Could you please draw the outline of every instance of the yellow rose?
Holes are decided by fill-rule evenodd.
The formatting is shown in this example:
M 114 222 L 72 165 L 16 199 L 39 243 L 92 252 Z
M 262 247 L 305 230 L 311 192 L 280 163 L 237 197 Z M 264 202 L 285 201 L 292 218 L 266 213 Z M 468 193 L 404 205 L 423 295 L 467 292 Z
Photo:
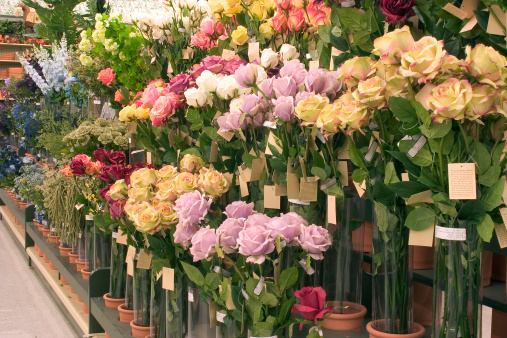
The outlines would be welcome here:
M 496 108 L 497 112 L 505 117 L 507 117 L 507 90 L 504 89 L 499 93 L 495 108 Z
M 140 120 L 146 120 L 150 117 L 149 113 L 149 109 L 147 108 L 142 108 L 142 106 L 135 110 L 135 116 Z
M 329 98 L 318 95 L 312 95 L 307 98 L 300 101 L 297 105 L 295 109 L 295 113 L 297 117 L 303 121 L 303 125 L 311 125 L 315 123 L 320 113 L 325 106 L 329 104 Z
M 198 177 L 195 175 L 188 172 L 184 172 L 179 174 L 174 178 L 173 184 L 176 193 L 181 194 L 194 191 L 198 189 Z
M 261 21 L 267 18 L 268 14 L 266 9 L 263 6 L 260 1 L 254 1 L 249 7 L 249 12 L 258 16 L 259 21 Z
M 157 229 L 161 223 L 161 219 L 160 214 L 151 204 L 147 202 L 142 202 L 137 209 L 138 212 L 136 216 L 134 221 L 136 228 L 136 230 L 142 233 L 153 234 Z
M 472 97 L 468 108 L 465 113 L 466 117 L 470 120 L 475 120 L 485 115 L 495 113 L 496 111 L 496 107 L 499 103 L 500 99 L 495 88 L 489 85 L 474 84 L 472 87 Z
M 193 173 L 197 173 L 200 169 L 204 167 L 205 165 L 204 161 L 199 157 L 195 155 L 191 154 L 187 154 L 181 159 L 180 163 L 180 167 L 181 171 Z
M 152 194 L 151 190 L 145 187 L 143 188 L 137 188 L 133 187 L 135 188 L 130 188 L 128 191 L 128 195 L 129 199 L 133 200 L 136 202 L 140 202 L 149 200 L 152 196 Z
M 410 31 L 408 26 L 405 26 L 400 29 L 395 29 L 395 30 L 375 39 L 374 44 L 375 49 L 372 52 L 372 53 L 381 57 L 381 61 L 385 64 L 395 64 L 399 63 L 400 58 L 403 53 L 408 52 L 410 48 L 415 42 Z
M 165 202 L 161 202 L 156 206 L 156 210 L 159 212 L 161 220 L 161 225 L 166 226 L 170 226 L 177 222 L 177 212 L 173 209 L 174 205 L 171 203 Z
M 110 187 L 109 192 L 110 198 L 116 201 L 119 201 L 125 199 L 128 192 L 127 190 L 127 186 L 123 178 L 122 180 L 118 180 Z
M 435 78 L 441 68 L 444 58 L 448 54 L 443 48 L 443 40 L 437 40 L 433 37 L 425 36 L 411 46 L 409 51 L 405 53 L 401 56 L 401 61 L 400 74 L 406 77 L 412 77 L 418 80 L 418 83 L 424 83 Z
M 493 48 L 478 44 L 472 50 L 471 46 L 466 46 L 466 52 L 467 56 L 465 60 L 465 65 L 469 72 L 482 83 L 489 84 L 495 88 L 499 86 L 503 86 L 506 84 L 507 70 L 507 63 L 506 58 Z
M 222 0 L 208 0 L 207 3 L 213 13 L 221 13 L 224 9 L 223 5 L 222 4 Z
M 178 195 L 175 190 L 174 184 L 174 180 L 166 180 L 158 183 L 155 190 L 156 195 L 155 196 L 162 201 L 169 201 L 174 202 L 178 197 Z
M 125 122 L 131 122 L 132 119 L 135 118 L 136 114 L 136 106 L 134 105 L 128 105 L 130 106 L 125 106 L 119 113 L 119 120 Z
M 239 0 L 222 0 L 221 3 L 223 7 L 223 11 L 225 15 L 230 16 L 232 16 L 236 14 L 242 12 L 243 8 L 241 5 L 241 1 Z
M 242 45 L 246 43 L 248 41 L 248 37 L 247 28 L 243 26 L 238 26 L 237 29 L 232 32 L 231 37 L 233 42 L 238 45 Z
M 219 172 L 215 170 L 202 170 L 199 176 L 199 186 L 202 191 L 213 197 L 217 197 L 223 194 L 228 191 L 229 187 L 228 181 L 225 179 L 224 175 Z
M 163 181 L 171 179 L 177 175 L 178 173 L 178 169 L 170 165 L 167 165 L 157 171 L 157 176 L 158 174 L 159 181 Z
M 124 212 L 128 215 L 130 219 L 132 219 L 134 218 L 132 212 L 137 202 L 133 199 L 131 199 L 129 198 L 126 202 L 124 206 Z
M 276 8 L 276 4 L 274 0 L 259 0 L 263 7 L 269 11 L 274 9 Z
M 337 71 L 338 75 L 338 79 L 346 84 L 349 89 L 357 85 L 359 81 L 363 80 L 367 78 L 371 71 L 370 58 L 368 57 L 355 57 L 351 59 L 344 62 Z
M 339 98 L 335 104 L 340 106 L 340 113 L 337 117 L 341 120 L 340 127 L 350 133 L 351 131 L 358 130 L 370 120 L 371 116 L 370 110 L 365 106 L 354 100 L 352 94 L 349 92 L 347 92 Z
M 319 115 L 317 120 L 316 125 L 321 131 L 323 135 L 329 135 L 336 134 L 339 130 L 340 125 L 341 121 L 338 116 L 340 113 L 341 103 L 337 101 L 333 104 L 329 104 L 324 107 Z
M 439 72 L 436 77 L 438 79 L 439 83 L 443 82 L 452 77 L 461 79 L 463 77 L 466 70 L 464 67 L 463 61 L 459 59 L 452 55 L 447 55 L 444 59 L 442 65 Z
M 473 93 L 472 91 L 472 87 L 467 80 L 459 80 L 455 78 L 451 78 L 444 83 L 434 88 L 426 99 L 428 105 L 433 111 L 433 115 L 432 117 L 435 122 L 441 122 L 447 119 L 452 118 L 458 120 L 462 120 L 465 116 L 465 111 L 468 107 L 472 98 Z
M 145 187 L 147 187 L 151 185 L 155 185 L 158 179 L 157 172 L 157 170 L 148 168 L 141 168 L 132 173 L 132 174 L 130 178 L 131 182 L 131 186 L 140 188 Z
M 260 35 L 266 39 L 271 39 L 271 38 L 275 32 L 273 28 L 272 27 L 271 20 L 268 20 L 260 25 L 259 27 L 259 31 Z
M 408 94 L 407 79 L 399 73 L 399 66 L 388 64 L 384 64 L 379 60 L 372 63 L 372 67 L 375 71 L 375 75 L 379 77 L 386 82 L 386 91 L 385 95 L 387 98 L 392 97 L 400 97 L 407 98 Z
M 377 76 L 370 78 L 366 80 L 360 81 L 358 85 L 356 90 L 352 92 L 352 95 L 355 100 L 369 108 L 376 109 L 383 109 L 386 105 L 386 97 L 385 99 L 386 84 L 384 80 Z

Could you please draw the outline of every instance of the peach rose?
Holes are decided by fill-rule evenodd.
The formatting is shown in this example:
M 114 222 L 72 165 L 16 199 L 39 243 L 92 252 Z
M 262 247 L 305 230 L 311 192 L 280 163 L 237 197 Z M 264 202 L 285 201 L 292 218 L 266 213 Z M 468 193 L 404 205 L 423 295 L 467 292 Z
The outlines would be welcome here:
M 348 91 L 339 98 L 335 104 L 340 104 L 340 113 L 338 117 L 341 122 L 339 126 L 349 134 L 353 131 L 358 130 L 368 122 L 369 122 L 371 118 L 371 114 L 368 108 L 357 101 L 353 99 L 352 93 Z
M 229 187 L 228 181 L 225 179 L 224 175 L 219 172 L 215 170 L 201 170 L 199 177 L 199 186 L 201 190 L 207 194 L 212 197 L 217 197 L 223 194 L 228 191 Z
M 201 168 L 205 166 L 205 164 L 203 160 L 199 157 L 195 155 L 191 154 L 187 154 L 181 159 L 180 164 L 180 170 L 192 173 L 198 173 Z
M 152 193 L 150 189 L 146 188 L 147 187 L 141 188 L 131 187 L 128 191 L 128 198 L 136 202 L 140 202 L 149 200 L 152 196 Z
M 178 218 L 177 217 L 177 213 L 174 209 L 173 207 L 174 207 L 173 203 L 170 203 L 161 201 L 158 204 L 155 208 L 159 213 L 160 215 L 161 224 L 165 226 L 170 226 L 176 223 Z
M 402 54 L 409 51 L 411 47 L 415 42 L 410 31 L 408 26 L 405 26 L 400 29 L 396 29 L 383 35 L 384 36 L 379 37 L 374 40 L 374 46 L 375 48 L 372 53 L 381 57 L 382 63 L 387 64 L 398 64 Z
M 443 63 L 444 57 L 447 56 L 447 52 L 443 48 L 443 40 L 437 40 L 433 37 L 425 36 L 411 46 L 409 51 L 401 55 L 401 62 L 400 73 L 406 77 L 412 77 L 418 80 L 418 83 L 424 83 L 435 78 L 439 71 Z
M 338 79 L 346 84 L 349 89 L 357 85 L 359 81 L 366 79 L 371 72 L 370 57 L 355 57 L 351 59 L 344 62 L 337 71 Z
M 320 113 L 318 117 L 316 122 L 316 126 L 321 130 L 322 134 L 326 136 L 336 134 L 339 130 L 341 122 L 339 116 L 341 108 L 341 103 L 337 101 L 333 104 L 329 104 L 324 107 Z
M 114 200 L 114 201 L 118 201 L 122 200 L 126 198 L 128 193 L 127 188 L 127 186 L 124 179 L 123 179 L 116 181 L 110 188 L 108 193 L 109 193 L 110 198 Z
M 472 98 L 469 106 L 464 115 L 470 120 L 475 120 L 480 118 L 485 115 L 495 113 L 496 109 L 497 103 L 500 99 L 495 88 L 489 85 L 474 84 L 472 87 Z
M 165 181 L 174 178 L 178 173 L 178 171 L 176 167 L 170 165 L 166 165 L 157 171 L 157 176 L 158 174 L 159 181 Z
M 186 192 L 190 192 L 194 191 L 199 188 L 197 187 L 199 186 L 198 181 L 198 177 L 195 175 L 189 172 L 184 172 L 179 174 L 174 178 L 173 183 L 175 191 L 178 194 L 182 194 Z
M 465 65 L 471 75 L 477 78 L 481 83 L 488 84 L 496 88 L 499 86 L 505 86 L 506 82 L 505 81 L 507 74 L 507 63 L 506 58 L 493 48 L 479 44 L 472 49 L 470 45 L 466 47 L 466 52 L 467 56 L 465 60 Z
M 108 68 L 101 70 L 98 74 L 97 79 L 107 86 L 109 86 L 114 79 L 115 79 L 116 75 L 113 70 L 114 69 Z
M 170 179 L 172 180 L 168 180 L 160 181 L 157 185 L 155 191 L 155 197 L 162 201 L 167 201 L 174 202 L 178 198 L 178 194 L 176 192 L 174 185 L 174 180 Z
M 161 217 L 159 211 L 155 209 L 155 207 L 150 204 L 146 202 L 142 202 L 137 209 L 137 214 L 134 221 L 136 228 L 136 230 L 142 233 L 153 234 L 158 228 L 161 222 Z
M 458 120 L 462 120 L 465 116 L 465 112 L 469 106 L 473 93 L 471 84 L 466 80 L 459 80 L 455 78 L 451 78 L 444 83 L 434 88 L 426 99 L 428 105 L 433 111 L 432 119 L 436 122 L 441 122 L 450 118 Z
M 317 26 L 322 25 L 331 26 L 331 8 L 324 5 L 317 5 L 314 1 L 310 1 L 305 11 L 308 13 L 308 23 L 312 26 Z
M 386 85 L 385 81 L 378 76 L 370 78 L 366 80 L 360 81 L 358 85 L 356 90 L 352 92 L 352 96 L 353 96 L 355 100 L 369 108 L 376 109 L 383 109 L 386 105 L 386 100 L 385 95 L 386 89 Z
M 295 109 L 295 113 L 298 118 L 303 121 L 302 125 L 313 125 L 317 120 L 319 115 L 324 107 L 329 104 L 329 98 L 318 95 L 312 95 L 300 101 L 297 105 Z
M 133 187 L 137 187 L 139 188 L 148 187 L 152 185 L 155 185 L 158 179 L 157 172 L 157 170 L 148 168 L 141 168 L 132 173 L 130 179 L 132 188 Z

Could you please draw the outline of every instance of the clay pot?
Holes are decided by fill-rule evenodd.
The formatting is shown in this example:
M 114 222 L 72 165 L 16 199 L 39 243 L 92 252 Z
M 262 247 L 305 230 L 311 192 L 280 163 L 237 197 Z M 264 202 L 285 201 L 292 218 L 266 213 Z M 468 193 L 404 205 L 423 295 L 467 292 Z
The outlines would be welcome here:
M 68 254 L 69 260 L 70 263 L 74 263 L 78 260 L 79 256 L 79 254 L 74 254 L 70 253 Z
M 37 253 L 39 250 L 39 248 L 37 244 L 34 244 L 34 248 L 36 251 Z
M 393 334 L 377 331 L 373 326 L 373 322 L 369 322 L 366 327 L 370 338 L 419 338 L 424 336 L 425 330 L 423 326 L 414 322 L 412 327 L 407 334 Z
M 495 280 L 506 282 L 507 262 L 507 258 L 506 256 L 501 254 L 493 253 L 492 272 L 491 278 Z
M 88 314 L 89 312 L 89 310 L 87 306 L 83 303 L 83 310 L 84 314 Z
M 36 227 L 37 226 L 38 231 L 42 232 L 43 230 L 44 225 L 42 224 L 37 223 Z
M 49 263 L 49 269 L 52 270 L 57 270 L 55 266 L 50 262 Z
M 59 236 L 54 236 L 50 235 L 48 241 L 50 243 L 58 243 L 59 241 Z
M 72 288 L 70 288 L 70 292 L 74 294 L 76 294 L 75 290 Z
M 79 259 L 75 261 L 76 266 L 76 270 L 79 271 L 80 271 L 86 267 L 88 262 L 81 262 Z
M 62 284 L 63 285 L 68 285 L 68 283 L 61 274 L 60 276 L 60 281 Z
M 434 264 L 434 248 L 430 247 L 416 246 L 410 246 L 411 261 L 412 263 L 413 269 L 418 270 L 423 270 L 432 269 Z
M 481 283 L 483 287 L 489 286 L 491 282 L 493 253 L 490 251 L 483 251 L 483 257 L 481 265 Z
M 130 323 L 131 329 L 132 327 L 132 331 L 131 335 L 136 338 L 144 338 L 148 335 L 150 334 L 150 327 L 139 326 L 135 324 L 134 323 L 133 319 Z
M 82 279 L 87 280 L 88 280 L 91 273 L 91 272 L 84 268 L 79 271 L 81 271 L 81 275 Z
M 70 256 L 68 255 L 72 252 L 72 248 L 65 248 L 61 246 L 59 246 L 60 254 L 62 256 Z
M 48 238 L 51 231 L 51 229 L 43 229 L 45 228 L 42 229 L 43 237 Z
M 122 322 L 126 322 L 130 323 L 134 318 L 134 311 L 125 309 L 125 304 L 122 304 L 118 306 L 119 316 L 119 320 Z
M 118 308 L 118 306 L 125 303 L 125 298 L 118 299 L 112 298 L 109 295 L 111 294 L 107 293 L 103 296 L 105 302 L 105 306 L 108 308 Z
M 49 263 L 49 259 L 44 253 L 43 255 L 43 260 L 45 263 Z
M 28 203 L 22 202 L 21 201 L 20 206 L 23 210 L 24 209 L 28 206 Z
M 110 338 L 110 337 L 107 333 L 106 331 L 105 336 L 105 338 Z
M 43 253 L 41 249 L 39 248 L 38 247 L 38 252 L 37 252 L 39 257 L 43 257 Z
M 80 297 L 78 296 L 77 298 L 78 302 L 84 303 Z
M 415 322 L 424 326 L 432 326 L 432 311 L 433 291 L 432 287 L 417 282 L 413 282 L 413 287 L 414 296 L 413 303 L 413 317 Z
M 367 309 L 362 305 L 350 302 L 342 302 L 343 306 L 349 306 L 349 308 L 345 309 L 343 314 L 337 313 L 333 313 L 327 318 L 322 322 L 322 327 L 326 329 L 337 331 L 354 331 L 359 333 L 363 333 L 364 317 L 367 313 Z M 340 306 L 340 301 L 330 301 L 328 306 Z
M 494 309 L 492 309 L 492 317 L 491 334 L 491 338 L 504 338 L 507 331 L 507 313 Z
M 354 250 L 362 252 L 371 253 L 372 251 L 373 226 L 372 222 L 365 222 L 360 228 L 352 232 L 352 238 L 353 246 Z M 363 236 L 363 242 L 361 247 L 361 231 Z

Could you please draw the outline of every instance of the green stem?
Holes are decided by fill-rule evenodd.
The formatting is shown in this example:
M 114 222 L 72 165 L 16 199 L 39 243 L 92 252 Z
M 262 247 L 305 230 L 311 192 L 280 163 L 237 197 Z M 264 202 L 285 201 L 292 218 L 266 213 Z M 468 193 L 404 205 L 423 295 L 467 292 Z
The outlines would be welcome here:
M 445 190 L 444 176 L 443 165 L 442 152 L 444 140 L 444 137 L 442 137 L 440 141 L 439 148 L 438 159 L 439 157 L 439 177 L 441 186 L 444 192 L 446 189 Z
M 241 272 L 241 270 L 237 267 L 236 263 L 227 256 L 224 256 L 224 259 L 231 263 L 234 268 L 240 277 L 243 283 L 246 283 L 246 279 Z
M 467 140 L 467 136 L 464 130 L 462 123 L 459 121 L 458 120 L 458 125 L 462 135 L 465 145 L 467 153 L 467 154 L 471 154 L 470 153 L 469 145 Z

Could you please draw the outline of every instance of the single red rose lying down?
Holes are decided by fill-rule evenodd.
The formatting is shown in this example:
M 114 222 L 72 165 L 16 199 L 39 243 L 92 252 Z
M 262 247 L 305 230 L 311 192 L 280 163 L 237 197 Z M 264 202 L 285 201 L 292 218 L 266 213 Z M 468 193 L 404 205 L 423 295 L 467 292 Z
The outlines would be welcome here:
M 326 303 L 325 301 L 326 297 L 326 293 L 322 287 L 305 287 L 297 291 L 293 294 L 299 299 L 299 304 L 294 304 L 291 313 L 298 313 L 302 315 L 306 321 L 301 322 L 300 329 L 301 330 L 304 324 L 311 324 L 311 320 L 317 327 L 316 331 L 313 326 L 308 337 L 315 336 L 317 332 L 319 337 L 322 337 L 321 323 L 325 315 L 333 312 L 335 308 L 333 307 L 325 307 Z

